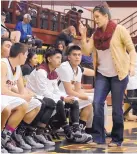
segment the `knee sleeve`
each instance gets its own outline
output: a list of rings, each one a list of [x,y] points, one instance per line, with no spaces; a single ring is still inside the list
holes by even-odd
[[[38,122],[41,122],[45,124],[48,124],[48,122],[55,108],[55,104],[56,105],[54,101],[52,99],[48,99],[48,100],[45,98],[46,101],[43,100],[39,100],[43,103],[42,104],[40,111],[33,121],[31,125],[36,126]]]
[[[63,101],[59,100],[56,105],[56,107],[64,107]]]
[[[53,109],[57,108],[56,107],[56,105],[55,101],[49,98],[44,97],[43,102],[43,103],[45,106],[46,107]]]
[[[74,109],[75,108],[78,108],[79,110],[79,102],[76,100],[75,100],[72,105]]]
[[[63,118],[64,116],[66,118],[65,112],[65,108],[63,103],[64,102],[60,100],[57,102],[56,109],[57,115],[59,115]]]

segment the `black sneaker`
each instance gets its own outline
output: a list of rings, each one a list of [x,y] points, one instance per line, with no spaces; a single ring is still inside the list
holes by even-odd
[[[62,129],[64,129],[64,133],[67,140],[69,141],[73,141],[74,138],[72,129],[71,129],[69,125],[66,126]]]
[[[36,129],[34,128],[27,128],[26,131],[24,138],[25,142],[31,146],[33,148],[42,148],[45,146],[43,144],[39,143],[39,142],[35,137],[36,133]]]
[[[82,134],[87,137],[87,141],[86,139],[85,143],[92,143],[93,142],[93,138],[92,135],[88,134],[85,132],[85,128],[83,124],[80,124],[80,129]]]
[[[79,124],[73,124],[72,129],[73,129],[73,133],[74,137],[80,137],[78,138],[82,137],[81,128],[80,130]]]

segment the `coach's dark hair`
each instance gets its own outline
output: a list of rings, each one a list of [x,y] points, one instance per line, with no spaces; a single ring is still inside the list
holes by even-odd
[[[48,57],[50,57],[59,53],[60,54],[62,55],[62,51],[56,48],[53,47],[49,48],[48,48],[45,53],[45,59],[48,64]]]
[[[25,54],[26,51],[28,51],[28,49],[26,45],[21,43],[14,43],[11,48],[10,51],[10,57],[16,58],[14,57],[16,57],[21,53]]]
[[[68,46],[66,51],[66,55],[69,55],[73,52],[71,51],[77,50],[81,50],[80,46],[76,45],[70,45],[72,46]]]
[[[3,45],[5,41],[10,41],[11,43],[11,39],[9,38],[1,38],[1,47]]]
[[[100,5],[96,6],[93,10],[93,14],[95,11],[99,11],[102,15],[108,14],[109,21],[111,19],[111,15],[109,9],[108,8],[103,6],[104,5]]]

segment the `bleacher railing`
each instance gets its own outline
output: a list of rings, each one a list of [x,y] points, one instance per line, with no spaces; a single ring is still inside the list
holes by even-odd
[[[11,4],[10,8],[8,8],[8,1],[1,1],[2,10],[8,12],[10,15],[10,19],[11,19],[10,23],[15,24],[16,24],[17,20],[16,11],[24,5],[25,6],[23,10],[22,9],[23,14],[28,13],[30,13],[32,18],[32,27],[37,28],[44,29],[52,31],[60,32],[64,29],[68,27],[70,25],[74,24],[77,31],[77,35],[78,34],[78,30],[79,20],[81,20],[85,26],[95,28],[95,25],[93,20],[85,18],[80,17],[78,14],[73,14],[67,13],[51,10],[47,8],[42,8],[42,7],[35,4],[31,4],[33,3],[29,1],[23,2],[19,2],[13,1]]]
[[[120,24],[126,27],[129,31],[131,36],[134,37],[136,34],[137,36],[137,11],[136,11],[124,19],[119,22],[119,24]]]

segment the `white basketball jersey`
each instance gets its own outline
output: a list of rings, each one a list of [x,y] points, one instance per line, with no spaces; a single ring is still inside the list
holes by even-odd
[[[6,63],[7,67],[7,76],[6,83],[10,89],[12,86],[16,86],[17,85],[17,81],[19,78],[21,74],[21,70],[20,66],[17,66],[16,68],[16,72],[13,74],[11,66],[8,59],[6,58],[2,58],[1,61],[5,63]]]

